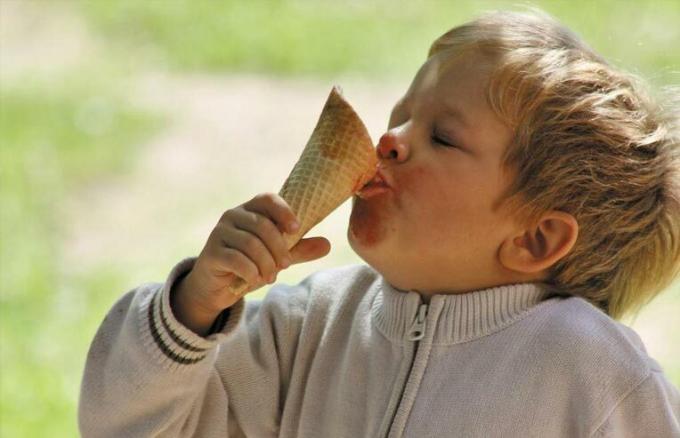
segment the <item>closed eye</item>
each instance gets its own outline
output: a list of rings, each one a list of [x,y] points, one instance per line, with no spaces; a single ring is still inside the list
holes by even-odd
[[[431,141],[434,143],[447,147],[451,147],[456,148],[457,146],[452,141],[445,138],[440,135],[433,133],[431,136]]]

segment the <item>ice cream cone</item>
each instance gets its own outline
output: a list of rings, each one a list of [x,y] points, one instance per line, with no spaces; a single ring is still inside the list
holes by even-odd
[[[308,231],[326,217],[368,182],[375,174],[378,161],[376,153],[366,127],[350,105],[342,96],[339,87],[333,87],[315,128],[305,148],[279,193],[282,198],[287,202],[299,220],[300,228],[294,235],[284,234],[289,249],[293,247]],[[230,292],[239,296],[249,287],[243,279],[237,277],[231,287]]]

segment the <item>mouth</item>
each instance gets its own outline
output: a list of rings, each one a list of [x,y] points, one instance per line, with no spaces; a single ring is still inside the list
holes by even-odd
[[[392,190],[392,186],[388,183],[388,179],[383,172],[379,168],[374,177],[370,180],[357,192],[357,196],[363,199],[365,199],[382,194],[388,192]]]

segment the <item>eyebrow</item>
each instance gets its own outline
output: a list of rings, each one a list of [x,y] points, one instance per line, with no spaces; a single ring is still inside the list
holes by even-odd
[[[464,128],[468,129],[470,128],[470,124],[466,116],[461,110],[456,107],[450,106],[444,106],[444,111],[450,118],[454,119],[461,124]]]
[[[451,106],[444,104],[443,109],[447,116],[457,121],[461,126],[467,130],[469,130],[471,126],[467,117],[459,108],[455,106]],[[397,101],[392,110],[394,111],[402,109],[402,107],[406,106],[409,100],[409,96],[405,95]]]

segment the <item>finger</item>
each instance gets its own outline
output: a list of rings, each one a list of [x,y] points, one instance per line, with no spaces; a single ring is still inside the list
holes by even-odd
[[[243,280],[247,283],[244,289],[240,282],[234,280],[233,273],[232,275],[232,280],[225,284],[222,290],[224,291],[231,292],[229,295],[233,295],[234,290],[237,290],[237,296],[243,296],[260,288],[268,283],[259,277],[257,281],[253,281]]]
[[[261,214],[267,217],[279,228],[281,232],[286,232],[290,233],[294,232],[299,228],[299,224],[295,215],[291,208],[283,198],[277,194],[273,193],[264,193],[257,196],[243,206],[248,210],[253,211]],[[293,226],[297,223],[298,227]]]
[[[293,264],[306,262],[320,258],[328,254],[331,248],[330,242],[326,238],[320,237],[313,237],[311,238],[306,238],[299,241],[291,250],[291,255]]]
[[[272,255],[258,236],[247,231],[241,230],[237,228],[226,226],[222,226],[220,232],[220,239],[223,246],[234,249],[241,252],[251,260],[258,267],[260,277],[270,282],[276,274],[276,264]]]
[[[260,277],[259,270],[256,264],[244,254],[238,250],[224,246],[217,249],[215,256],[216,265],[228,273],[232,273],[237,276],[242,278],[250,284],[256,284],[261,282],[262,278]]]
[[[261,214],[242,209],[238,209],[232,215],[230,219],[235,227],[241,230],[246,231],[259,237],[275,260],[277,267],[281,269],[288,267],[292,261],[285,241],[283,235],[271,220]]]

